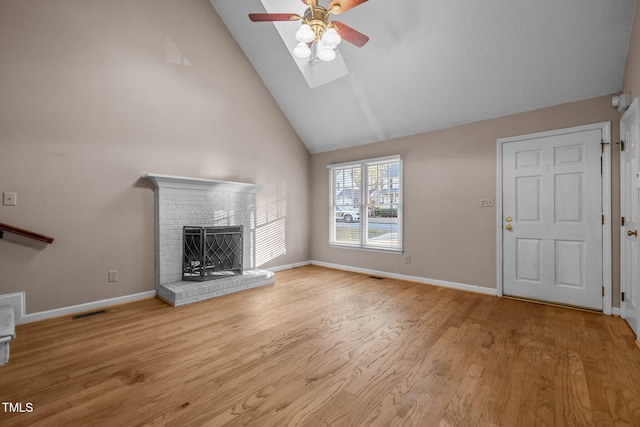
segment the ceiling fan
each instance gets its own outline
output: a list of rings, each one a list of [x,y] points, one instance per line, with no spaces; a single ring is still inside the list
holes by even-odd
[[[255,13],[249,14],[250,20],[254,22],[289,21],[295,21],[302,20],[302,25],[296,33],[296,38],[299,42],[293,52],[294,56],[301,58],[307,58],[311,56],[311,48],[313,44],[317,58],[324,61],[330,61],[336,57],[335,48],[342,39],[358,47],[364,46],[368,42],[369,37],[338,21],[329,21],[330,14],[338,15],[351,9],[367,1],[368,0],[331,0],[327,8],[319,5],[317,0],[302,0],[303,3],[309,6],[303,16],[291,13]]]

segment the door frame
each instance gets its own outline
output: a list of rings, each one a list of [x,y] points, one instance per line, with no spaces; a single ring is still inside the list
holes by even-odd
[[[496,206],[497,280],[497,296],[503,297],[503,207],[502,192],[503,170],[502,166],[503,156],[503,145],[507,143],[549,137],[594,130],[601,130],[603,147],[602,162],[602,211],[604,218],[602,247],[602,281],[604,289],[603,304],[603,313],[608,315],[612,314],[612,258],[611,175],[611,122],[602,122],[586,125],[497,139],[496,143],[497,151],[497,183]]]
[[[629,291],[627,289],[628,283],[623,283],[623,269],[625,268],[624,245],[624,241],[625,237],[624,232],[624,227],[620,227],[620,293]],[[619,122],[620,139],[623,140],[622,127],[622,120],[628,115],[634,114],[638,118],[640,115],[640,111],[638,97],[636,97],[621,118]],[[622,163],[623,157],[623,152],[620,151],[620,208],[622,212],[623,199],[624,195],[622,191],[622,184],[624,180]],[[620,299],[620,313],[623,318],[626,318],[626,303]],[[631,184],[637,192],[637,177]],[[640,124],[640,120],[636,120],[636,123]],[[640,341],[640,335],[636,338]],[[637,140],[640,134],[636,136]],[[638,144],[639,140],[635,142]]]

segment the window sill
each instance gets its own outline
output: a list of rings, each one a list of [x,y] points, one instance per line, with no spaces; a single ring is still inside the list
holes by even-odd
[[[402,248],[395,249],[387,248],[382,248],[370,246],[365,246],[353,245],[330,242],[329,245],[330,248],[342,249],[357,250],[365,251],[370,252],[376,252],[383,253],[394,254],[398,255],[404,253]]]

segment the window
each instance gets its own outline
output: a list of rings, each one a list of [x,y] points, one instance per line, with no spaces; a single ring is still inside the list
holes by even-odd
[[[330,245],[357,248],[397,252],[402,252],[402,161],[400,155],[333,165],[328,165],[330,180]]]

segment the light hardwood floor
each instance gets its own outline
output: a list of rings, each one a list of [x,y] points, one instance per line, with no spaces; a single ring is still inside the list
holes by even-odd
[[[537,425],[548,426],[640,425],[640,353],[632,333],[621,318],[387,279],[379,280],[362,275],[310,266],[277,273],[276,284],[174,309],[155,298],[109,308],[107,314],[75,321],[67,317],[18,326],[9,364],[0,368],[0,402],[32,402],[34,412],[13,414],[0,412],[0,425],[60,426],[83,425],[131,426],[135,425],[378,426],[403,425],[424,426]]]

